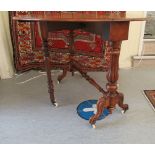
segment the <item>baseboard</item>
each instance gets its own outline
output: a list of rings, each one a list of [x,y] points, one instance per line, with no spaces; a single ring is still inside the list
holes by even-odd
[[[133,56],[133,59],[137,60],[144,59],[148,60],[153,59],[155,59],[155,56],[153,55],[145,55],[141,56]]]
[[[150,67],[155,66],[155,56],[133,56],[132,59],[132,67],[136,67],[134,66],[139,67]]]

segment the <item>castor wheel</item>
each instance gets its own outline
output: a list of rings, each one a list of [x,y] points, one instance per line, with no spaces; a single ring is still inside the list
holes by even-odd
[[[60,82],[61,81],[57,80],[57,83],[60,84]]]
[[[125,104],[123,110],[120,112],[123,114],[129,109],[127,104]]]
[[[94,124],[92,124],[92,128],[95,129],[96,127],[96,125]]]
[[[56,102],[52,104],[56,107],[58,107],[58,103],[57,104]]]
[[[125,109],[120,112],[123,114],[129,109]]]
[[[124,114],[125,112],[125,110],[122,110],[121,113]]]

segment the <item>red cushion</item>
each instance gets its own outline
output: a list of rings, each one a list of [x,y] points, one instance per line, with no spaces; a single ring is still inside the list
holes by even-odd
[[[64,48],[66,48],[64,49],[69,48],[69,39],[70,31],[68,30],[63,30],[59,31],[49,32],[48,37],[48,44],[50,48],[60,48],[60,49]]]
[[[92,52],[96,52],[98,53],[102,52],[102,48],[103,40],[102,42],[101,36],[91,33],[83,31],[84,30],[77,29],[79,30],[74,30],[74,49],[78,51],[78,50],[81,51]]]

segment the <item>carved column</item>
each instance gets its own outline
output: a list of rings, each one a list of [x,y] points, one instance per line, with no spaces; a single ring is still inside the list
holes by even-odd
[[[118,96],[117,87],[117,83],[119,76],[118,72],[119,66],[119,58],[121,45],[121,41],[119,41],[115,42],[117,41],[113,42],[112,43],[111,60],[111,64],[108,72],[106,77],[107,77],[108,82],[106,86],[107,90],[107,95],[109,98],[109,105],[108,110],[109,108],[110,113],[112,113],[112,111],[115,107],[117,100]]]
[[[115,41],[113,42],[112,43],[113,51],[111,53],[111,64],[110,69],[107,75],[108,84],[106,85],[108,92],[107,96],[109,96],[110,100],[109,98],[109,103],[110,103],[108,108],[111,114],[112,112],[112,111],[115,107],[117,103],[119,107],[123,109],[123,113],[124,112],[129,109],[127,104],[123,104],[124,98],[124,97],[123,93],[118,92],[117,89],[117,83],[119,76],[118,72],[119,68],[119,58],[121,46],[121,41]]]
[[[89,119],[90,124],[95,124],[96,120],[100,117],[103,112],[104,108],[108,108],[111,114],[117,103],[125,112],[128,108],[128,105],[124,104],[123,103],[123,94],[117,92],[117,81],[119,76],[118,72],[119,66],[119,57],[120,53],[121,41],[113,41],[112,43],[111,60],[110,66],[106,76],[108,81],[107,86],[106,84],[107,91],[106,95],[105,95],[98,100],[97,105],[97,113]]]

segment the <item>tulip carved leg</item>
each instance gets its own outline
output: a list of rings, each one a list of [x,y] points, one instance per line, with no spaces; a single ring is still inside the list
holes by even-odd
[[[119,100],[118,105],[121,109],[122,107],[122,114],[124,114],[129,108],[127,104],[123,104],[124,99],[124,95],[121,93],[119,93]]]
[[[98,100],[97,105],[97,113],[90,118],[89,122],[93,127],[94,129],[95,127],[96,119],[97,121],[103,112],[104,108],[107,108],[109,106],[109,102],[107,97],[102,97]]]
[[[113,43],[112,41],[111,55],[111,63],[106,77],[107,77],[108,82],[106,86],[107,91],[104,96],[100,98],[97,103],[97,113],[93,116],[90,118],[89,123],[93,126],[94,126],[96,122],[103,112],[104,108],[107,108],[109,111],[111,115],[112,113],[112,112],[115,108],[118,103],[118,106],[123,109],[123,114],[127,109],[128,111],[128,106],[127,104],[123,104],[124,96],[122,93],[118,93],[117,88],[117,83],[119,75],[118,74],[119,64],[119,60],[120,50],[121,42],[119,41],[114,41]]]

